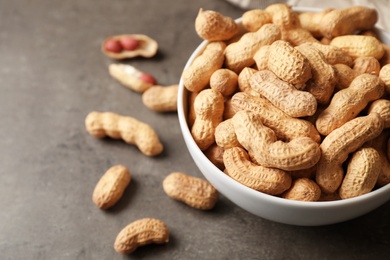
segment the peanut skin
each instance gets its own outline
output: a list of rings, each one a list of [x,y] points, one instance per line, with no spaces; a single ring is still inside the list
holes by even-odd
[[[334,95],[329,105],[319,116],[316,122],[317,130],[323,135],[327,135],[337,128],[341,126],[345,123],[354,118],[367,106],[368,102],[378,99],[383,95],[384,89],[383,84],[377,76],[368,74],[362,74],[354,79],[349,87],[338,92]]]
[[[371,191],[374,187],[378,178],[379,173],[381,169],[381,162],[380,157],[378,153],[375,149],[371,148],[361,148],[355,152],[354,152],[349,162],[347,167],[347,171],[344,178],[339,190],[339,194],[342,199],[345,199],[359,196],[367,193]]]
[[[160,154],[163,150],[163,146],[160,141],[157,134],[151,126],[132,117],[127,117],[109,112],[100,113],[102,112],[90,112],[85,119],[85,125],[88,132],[94,137],[101,138],[108,136],[115,139],[122,139],[127,143],[136,145],[142,153],[148,156],[154,156]]]
[[[260,191],[267,194],[274,195],[280,194],[287,190],[291,185],[292,180],[290,175],[284,171],[278,169],[268,168],[254,164],[249,160],[249,156],[244,149],[238,147],[234,147],[229,149],[225,150],[223,157],[226,169],[225,170],[226,174],[247,187]]]
[[[211,76],[214,72],[222,67],[224,60],[224,51],[226,47],[225,43],[219,41],[217,42],[212,42],[207,45],[201,55],[195,58],[192,64],[183,71],[182,76],[182,80],[185,87],[191,92],[199,92],[205,88],[208,84]]]
[[[131,176],[129,170],[125,166],[121,165],[116,165],[107,170],[105,174],[101,178],[97,184],[94,190],[93,194],[92,199],[95,205],[102,209],[107,209],[111,207],[117,203],[122,196],[126,188],[129,184],[131,180]]]
[[[117,236],[115,241],[114,246],[115,251],[121,254],[129,254],[136,250],[138,247],[153,243],[160,244],[169,242],[169,231],[167,225],[162,221],[158,219],[150,218],[144,218],[135,221],[123,228]]]
[[[322,153],[320,160],[319,159],[316,175],[316,183],[320,186],[322,191],[326,193],[333,193],[338,189],[342,182],[344,174],[342,167],[342,163],[344,163],[348,157],[349,154],[355,151],[366,142],[378,136],[383,131],[383,119],[376,113],[372,113],[367,116],[358,117],[349,121],[333,131],[324,139],[320,146]]]
[[[202,179],[198,178],[179,172],[173,172],[166,177],[163,182],[163,188],[166,194],[170,197],[176,200],[183,202],[189,206],[197,209],[206,210],[212,209],[215,205],[218,200],[218,192],[211,184],[206,181]]]

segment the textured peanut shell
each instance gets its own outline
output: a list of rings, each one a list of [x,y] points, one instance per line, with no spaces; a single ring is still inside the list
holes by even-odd
[[[320,136],[313,124],[305,120],[294,118],[289,116],[273,105],[269,101],[263,97],[259,97],[253,96],[243,92],[239,92],[234,94],[232,98],[232,106],[239,110],[248,110],[257,113],[261,116],[261,120],[264,125],[272,129],[276,133],[277,138],[285,141],[289,141],[295,138],[304,136],[309,137],[315,141],[319,143],[320,141]]]
[[[378,99],[384,94],[384,85],[377,76],[368,74],[362,74],[354,79],[348,88],[341,90],[334,95],[329,105],[318,117],[316,123],[317,130],[323,135],[327,135],[350,120],[354,118],[367,106],[368,102]]]
[[[322,35],[329,38],[333,38],[338,36],[352,34],[356,31],[363,30],[367,30],[373,28],[378,19],[378,15],[377,10],[366,7],[360,6],[354,6],[341,9],[336,9],[329,12],[321,19],[320,26],[319,28]]]
[[[145,106],[154,111],[159,112],[168,112],[177,111],[177,102],[178,84],[168,86],[153,86],[145,91],[142,95],[142,101]]]
[[[232,121],[237,138],[240,143],[248,152],[253,162],[266,167],[276,168],[288,171],[306,169],[315,165],[318,161],[321,155],[319,144],[307,137],[299,137],[294,139],[287,143],[278,140],[273,130],[263,125],[261,121],[261,117],[256,113],[249,111],[239,111],[232,119]]]
[[[270,195],[275,195],[280,194],[287,190],[291,185],[291,176],[286,172],[278,169],[268,168],[254,164],[249,160],[249,156],[244,149],[238,147],[234,147],[229,149],[225,150],[223,157],[225,166],[225,173],[238,182],[248,187]]]
[[[158,44],[155,40],[150,37],[146,35],[140,34],[123,34],[121,35],[112,36],[104,40],[101,48],[103,53],[107,56],[111,58],[119,60],[133,58],[141,56],[147,58],[151,58],[157,53],[158,49]],[[118,40],[125,37],[132,37],[136,39],[139,43],[139,47],[134,50],[125,50],[119,53],[110,52],[105,49],[106,40],[107,41],[111,39]]]
[[[321,104],[325,104],[329,103],[330,98],[333,93],[335,85],[337,81],[336,74],[333,67],[327,63],[325,56],[316,48],[310,45],[303,44],[295,48],[306,57],[310,65],[311,69],[312,78],[306,82],[306,90],[314,96],[317,101]]]
[[[286,199],[302,201],[318,201],[320,198],[321,194],[321,190],[319,186],[313,181],[307,178],[301,178],[293,180],[292,184],[289,190],[284,193],[283,193],[282,197]]]
[[[334,193],[339,187],[341,185],[344,174],[342,167],[342,163],[344,163],[348,157],[349,154],[355,151],[366,142],[378,136],[383,131],[383,120],[377,113],[373,113],[366,116],[358,117],[349,121],[340,127],[331,132],[328,136],[325,137],[320,146],[322,153],[321,157],[318,163],[316,175],[316,183],[320,186],[322,191],[326,193]]]
[[[384,121],[384,128],[390,128],[390,100],[386,99],[378,99],[371,103],[371,104],[368,109],[368,113],[378,113]]]
[[[173,172],[166,177],[163,182],[163,188],[166,194],[170,197],[174,199],[182,202],[193,208],[204,210],[208,210],[213,208],[218,200],[218,192],[210,183],[205,180],[195,177],[179,172]]]
[[[255,61],[257,70],[263,70],[268,69],[268,58],[270,50],[270,45],[264,45],[266,46],[262,46],[255,54],[253,58]]]
[[[158,219],[150,218],[144,218],[135,221],[131,223],[121,230],[117,236],[114,244],[114,248],[116,252],[123,254],[129,254],[136,250],[138,247],[153,243],[160,244],[169,242],[169,230],[166,224],[162,221]]]
[[[228,119],[223,121],[216,127],[215,132],[215,141],[217,145],[225,149],[227,149],[233,147],[241,147],[241,145],[237,139],[233,124],[232,119]]]
[[[359,57],[354,60],[353,70],[357,71],[360,74],[366,73],[374,75],[379,76],[379,74],[381,67],[379,62],[376,58],[372,57]]]
[[[228,69],[222,68],[217,70],[212,74],[212,75],[210,79],[210,88],[214,89],[220,92],[225,97],[231,96],[235,91],[236,93],[238,79],[238,75],[234,72]]]
[[[114,139],[122,139],[127,143],[136,145],[142,153],[148,156],[154,156],[160,154],[163,150],[163,146],[160,141],[157,134],[151,126],[132,117],[127,117],[109,112],[91,112],[86,116],[85,123],[86,129],[93,137],[102,138],[108,136]]]
[[[216,144],[212,144],[208,149],[204,151],[205,156],[218,168],[222,171],[226,168],[225,167],[223,161],[223,154],[225,149],[221,147]]]
[[[380,157],[378,153],[375,149],[371,148],[361,148],[353,153],[347,167],[347,171],[345,175],[342,183],[339,190],[339,194],[342,199],[345,199],[359,196],[370,192],[374,187],[378,178],[379,173],[381,168],[381,162]]]
[[[238,76],[238,88],[240,91],[249,93],[249,94],[257,96],[259,93],[255,91],[251,88],[250,81],[251,76],[256,72],[259,70],[257,70],[249,67],[245,67],[240,73]]]
[[[194,102],[194,106],[195,120],[191,130],[191,133],[196,143],[202,151],[206,150],[208,147],[214,143],[215,139],[214,132],[215,134],[215,129],[222,120],[223,119],[224,105],[224,98],[221,93],[215,90],[211,89],[205,89],[199,93],[196,97]]]
[[[333,10],[335,10],[332,8],[328,8],[319,12],[303,12],[298,15],[301,26],[303,28],[309,31],[314,37],[319,37],[323,35],[320,31],[320,24],[323,17],[328,13]]]
[[[322,52],[328,64],[332,65],[339,64],[344,64],[350,67],[353,65],[353,58],[345,51],[338,47],[324,44],[316,42],[309,42],[304,44],[307,46],[310,46],[315,48]]]
[[[380,134],[380,135],[366,143],[365,146],[371,147],[375,149],[378,153],[380,158],[380,168],[378,177],[376,182],[376,186],[381,187],[390,183],[390,162],[387,155],[387,149],[386,147],[387,143],[390,133],[387,129]]]
[[[254,32],[260,29],[263,25],[268,23],[272,23],[272,17],[270,13],[265,11],[266,10],[258,9],[252,9],[254,10],[249,10],[245,12],[242,16],[242,22],[243,26],[247,31]]]
[[[334,71],[335,70],[337,81],[335,88],[339,90],[342,89],[348,88],[351,83],[356,77],[360,75],[360,73],[354,70],[348,66],[344,64],[335,64],[334,66],[333,64]]]
[[[142,93],[148,89],[153,86],[153,85],[144,81],[138,78],[143,74],[143,72],[130,65],[126,64],[110,64],[109,67],[109,73],[114,79],[118,80],[121,84],[130,89],[139,93]]]
[[[202,7],[199,11],[197,16],[195,20],[195,30],[200,37],[205,40],[212,41],[222,41],[230,39],[238,33],[238,26],[235,22],[231,17],[225,16],[220,13],[216,11],[210,10],[203,10]]]
[[[279,40],[271,44],[269,53],[268,58],[268,62],[267,67],[281,79],[292,84],[300,84],[304,83],[312,77],[310,65],[307,59],[297,50],[293,46],[287,42]]]
[[[211,76],[214,72],[222,67],[224,60],[224,51],[226,47],[226,44],[222,42],[210,42],[205,48],[201,54],[195,58],[192,64],[183,71],[182,75],[182,79],[183,83],[187,90],[191,92],[199,92],[205,88],[208,84]]]
[[[385,86],[386,93],[390,94],[390,64],[386,64],[388,65],[383,66],[380,71],[379,75],[380,79],[384,82]]]
[[[264,10],[267,12],[272,16],[272,22],[276,25],[280,27],[283,31],[291,29],[300,26],[298,15],[292,11],[291,6],[281,3],[278,3],[267,6]]]
[[[230,69],[238,74],[246,67],[252,66],[255,62],[253,58],[256,51],[260,48],[265,45],[269,45],[275,41],[281,39],[281,34],[280,30],[276,25],[272,24],[264,24],[258,31],[245,33],[237,42],[229,44],[225,50],[225,64],[226,68]]]
[[[342,49],[354,58],[363,57],[373,57],[379,60],[383,56],[385,51],[382,43],[377,39],[375,37],[362,35],[347,35],[343,36],[340,36],[333,38],[329,45],[334,46]]]
[[[94,189],[92,199],[96,206],[102,209],[107,209],[111,207],[117,203],[122,196],[126,188],[129,184],[131,180],[131,176],[129,170],[125,166],[121,165],[116,165],[107,170],[103,176],[102,176],[97,184]]]
[[[315,97],[310,93],[306,91],[302,91],[298,90],[292,85],[278,78],[273,72],[267,70],[263,70],[258,72],[254,73],[250,80],[251,87],[261,95],[266,98],[275,106],[291,117],[302,117],[309,116],[313,115],[316,111],[317,107],[317,102]]]

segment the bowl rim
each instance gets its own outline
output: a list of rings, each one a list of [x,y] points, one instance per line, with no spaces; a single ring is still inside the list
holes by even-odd
[[[282,206],[289,206],[315,208],[320,208],[322,209],[346,206],[357,205],[388,193],[388,197],[387,200],[390,200],[390,183],[374,190],[368,193],[356,197],[331,201],[305,201],[291,200],[261,192],[248,187],[240,183],[227,175],[212,163],[200,149],[197,145],[192,136],[187,121],[188,107],[186,107],[188,98],[189,91],[184,86],[181,75],[180,78],[177,99],[177,109],[180,128],[188,149],[193,149],[192,152],[199,158],[206,163],[206,167],[214,169],[210,173],[220,172],[218,178],[221,178],[223,182],[227,182],[232,185],[251,196],[257,199],[266,200],[271,203],[278,204]],[[210,41],[204,40],[198,46],[190,56],[185,65],[183,71],[191,65],[194,60],[201,52]],[[293,10],[302,12],[307,11],[317,12],[325,9],[320,8],[301,7],[293,7]],[[390,40],[390,34],[386,32],[381,28],[375,27],[380,33]],[[236,23],[241,23],[242,17],[235,19]],[[202,175],[207,179],[209,178],[201,171]]]

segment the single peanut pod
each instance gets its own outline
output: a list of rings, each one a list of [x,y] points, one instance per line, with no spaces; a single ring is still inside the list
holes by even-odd
[[[135,221],[123,228],[117,236],[115,241],[114,246],[115,251],[121,254],[129,254],[136,250],[138,247],[153,243],[160,244],[169,242],[169,230],[166,224],[162,221],[158,219],[150,218],[144,218]]]
[[[215,90],[211,89],[205,89],[199,93],[195,99],[194,106],[194,111],[196,115],[194,123],[191,130],[191,133],[194,139],[194,140],[202,151],[206,150],[210,146],[214,143],[215,139],[214,132],[215,134],[215,129],[222,120],[223,116],[224,106],[224,98],[221,93]]]
[[[277,169],[264,167],[251,162],[248,155],[244,149],[238,147],[235,147],[225,150],[223,157],[226,169],[225,170],[226,174],[240,183],[248,187],[270,195],[275,195],[280,194],[287,190],[291,185],[292,180],[290,175],[284,171]]]
[[[366,143],[365,146],[374,148],[378,153],[380,158],[380,167],[378,177],[375,184],[377,187],[381,187],[386,185],[390,183],[390,162],[387,155],[387,149],[386,147],[388,140],[390,132],[388,131],[383,131],[382,133],[375,138]]]
[[[287,42],[279,40],[271,44],[269,53],[268,58],[268,62],[267,67],[281,79],[289,83],[294,84],[300,84],[304,83],[310,79],[312,75],[310,65],[308,61],[305,56],[304,56]]]
[[[366,73],[378,76],[381,68],[379,61],[373,57],[359,57],[354,60],[353,70],[357,71],[360,74]]]
[[[153,86],[145,91],[142,95],[143,104],[151,110],[158,112],[168,112],[177,111],[177,101],[178,85],[164,86]]]
[[[379,99],[372,102],[368,109],[368,113],[377,113],[380,115],[384,122],[384,128],[390,128],[390,100],[384,99]]]
[[[141,71],[130,65],[124,64],[110,64],[109,67],[109,73],[113,78],[117,80],[123,85],[126,87],[139,93],[142,93],[154,85],[155,85],[154,82],[148,82],[143,80],[142,78],[145,73]]]
[[[335,129],[341,126],[358,115],[367,105],[371,101],[378,99],[384,94],[384,86],[382,81],[377,76],[368,74],[362,74],[354,79],[348,88],[341,90],[334,95],[329,105],[319,116],[316,121],[316,127],[320,134],[327,136],[329,134]]]
[[[276,25],[272,24],[264,24],[258,31],[245,33],[237,42],[229,44],[225,50],[225,67],[239,74],[245,67],[251,67],[255,62],[253,58],[254,55],[258,49],[265,45],[269,45],[275,41],[280,39],[281,37],[280,29]]]
[[[183,71],[182,75],[182,79],[183,83],[187,90],[191,92],[199,92],[205,88],[208,84],[211,76],[214,72],[222,67],[224,60],[224,51],[226,47],[226,44],[222,42],[212,42],[208,44],[200,55],[194,59],[193,63]]]
[[[272,23],[272,17],[269,12],[266,11],[261,9],[252,9],[254,10],[249,10],[245,12],[242,16],[242,24],[245,29],[250,32],[254,32],[260,29],[263,25],[268,23]]]
[[[180,201],[186,204],[191,207],[198,209],[204,210],[208,210],[213,208],[218,200],[218,192],[210,183],[205,180],[195,177],[179,172],[173,172],[166,177],[163,182],[163,188],[166,194],[173,199]]]
[[[335,46],[340,48],[345,51],[354,58],[361,57],[373,57],[379,60],[383,56],[385,51],[383,45],[379,40],[374,37],[370,36],[358,35],[347,35],[343,36],[340,36],[333,38],[329,45]]]
[[[338,90],[348,88],[353,80],[358,76],[361,75],[359,72],[354,70],[348,66],[344,64],[334,64],[333,67],[335,71],[337,80],[336,86],[335,86]]]
[[[223,154],[225,149],[221,147],[216,144],[212,144],[208,149],[204,151],[205,156],[218,168],[222,171],[226,168],[225,167],[223,161]]]
[[[321,194],[321,190],[319,186],[313,181],[307,178],[301,178],[293,180],[292,184],[289,190],[282,194],[282,197],[286,199],[302,201],[318,201],[320,198]]]
[[[220,13],[216,11],[208,10],[203,10],[201,7],[195,21],[195,30],[200,37],[205,40],[212,41],[222,41],[230,39],[238,33],[238,27],[234,20],[231,17],[225,16]]]
[[[350,67],[353,65],[353,58],[345,51],[338,47],[314,42],[309,42],[304,44],[307,46],[310,46],[315,48],[322,52],[328,64],[332,65],[339,64],[344,64]]]
[[[220,92],[225,97],[231,96],[232,94],[236,92],[238,81],[238,75],[234,72],[228,69],[221,68],[221,69],[216,70],[212,75],[210,79],[210,88],[214,89]]]
[[[390,94],[390,64],[386,64],[388,65],[383,66],[380,71],[379,74],[380,79],[384,82],[385,86],[386,93]]]
[[[150,37],[146,35],[140,34],[124,34],[120,35],[111,36],[105,39],[102,44],[101,49],[104,54],[109,57],[115,59],[119,60],[138,57],[141,56],[141,57],[150,58],[156,54],[158,50],[158,44],[155,40]],[[108,40],[116,40],[120,41],[122,39],[127,37],[131,37],[135,39],[138,43],[137,49],[131,50],[124,50],[119,53],[108,51],[105,47]]]
[[[216,127],[215,132],[215,141],[217,145],[225,149],[227,149],[233,147],[241,147],[241,145],[237,138],[234,127],[232,121],[232,119],[228,119],[223,121]]]
[[[263,125],[261,121],[261,117],[257,114],[249,111],[239,111],[232,119],[232,121],[237,139],[243,147],[247,150],[249,155],[253,162],[266,167],[276,168],[288,171],[305,169],[314,166],[318,161],[321,155],[319,144],[308,137],[299,137],[287,143],[278,140],[273,130]]]
[[[151,126],[132,117],[127,117],[109,112],[100,113],[102,112],[91,112],[86,116],[85,123],[86,129],[93,137],[102,138],[108,136],[114,139],[122,139],[127,143],[136,145],[142,153],[148,156],[154,156],[160,154],[163,150],[163,146],[160,141],[157,134]]]
[[[303,12],[298,15],[300,21],[301,27],[307,30],[315,37],[320,37],[323,35],[320,31],[320,26],[322,18],[328,13],[333,10],[335,10],[332,8],[328,8],[318,12]]]
[[[318,103],[323,104],[328,104],[333,93],[335,85],[337,81],[336,74],[333,67],[327,63],[325,56],[323,55],[321,51],[311,45],[303,44],[294,48],[304,55],[308,61],[310,65],[312,78],[306,83],[306,90],[314,96]]]
[[[260,114],[262,123],[273,130],[278,138],[284,141],[290,141],[295,138],[305,136],[309,137],[319,144],[321,139],[319,134],[313,124],[305,120],[291,117],[273,105],[266,99],[263,97],[253,96],[243,92],[238,92],[232,96],[232,105],[238,110],[248,110]]]
[[[309,116],[313,115],[316,111],[317,107],[317,102],[315,97],[311,94],[309,92],[297,90],[294,86],[278,78],[273,72],[267,70],[264,70],[254,73],[250,80],[251,88],[260,93],[263,97],[267,98],[272,104],[282,110],[283,112],[292,117],[302,117]]]
[[[117,165],[108,169],[105,173],[100,179],[94,189],[92,199],[95,205],[102,209],[107,209],[115,205],[120,199],[131,180],[131,176],[129,170],[125,166],[121,165]]]
[[[325,137],[320,146],[322,153],[321,157],[318,163],[316,175],[316,183],[320,186],[322,191],[326,193],[333,193],[338,189],[342,182],[344,174],[342,165],[347,159],[349,154],[355,151],[366,142],[378,136],[383,131],[383,119],[376,113],[372,113],[367,116],[358,117],[351,120],[333,131],[327,136]]]
[[[339,190],[339,194],[342,199],[345,199],[359,196],[370,192],[374,187],[378,178],[381,166],[381,162],[380,157],[378,153],[375,149],[371,148],[361,148],[355,152],[354,152],[349,162],[347,167],[347,171],[344,178]]]
[[[321,19],[320,26],[320,31],[324,37],[332,38],[343,35],[348,35],[352,34],[357,31],[363,30],[367,30],[373,28],[375,24],[378,20],[378,15],[377,10],[362,6],[353,6],[342,9],[337,9],[333,10],[328,13]]]
[[[259,70],[257,70],[249,67],[245,67],[240,73],[238,76],[238,88],[240,91],[249,93],[249,94],[257,96],[259,93],[255,91],[251,88],[250,81],[251,76],[256,72]]]

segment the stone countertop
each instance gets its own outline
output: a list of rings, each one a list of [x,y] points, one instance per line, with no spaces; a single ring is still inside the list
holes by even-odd
[[[194,20],[200,7],[217,11],[235,18],[239,17],[243,11],[225,1],[219,0],[179,1],[125,0],[106,1],[100,0],[70,1],[48,0],[22,1],[2,0],[0,4],[0,152],[0,259],[225,259],[384,259],[388,257],[390,244],[390,202],[357,219],[338,224],[318,227],[304,227],[284,225],[259,218],[239,208],[222,196],[212,211],[202,211],[190,208],[165,196],[161,183],[165,176],[174,171],[181,171],[198,177],[202,176],[189,155],[181,135],[176,113],[161,114],[149,110],[142,104],[141,95],[122,86],[108,74],[108,65],[115,62],[101,54],[100,45],[107,36],[125,33],[142,33],[154,38],[159,44],[159,53],[152,59],[137,58],[125,62],[155,76],[161,85],[177,84],[183,67],[192,52],[201,41],[194,31]],[[156,157],[145,157],[137,148],[120,141],[93,138],[85,131],[84,118],[91,111],[109,111],[135,117],[153,126],[158,133],[165,147],[164,153]],[[151,245],[140,248],[129,256],[118,255],[113,248],[114,240],[119,231],[130,222],[143,217],[161,218],[170,228],[170,243],[163,245]],[[107,169],[116,164],[124,164],[131,170],[132,182],[119,203],[108,211],[99,210],[91,201],[92,192],[98,180]]]

